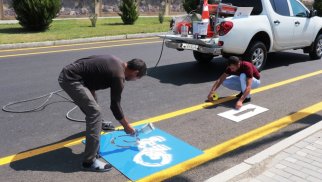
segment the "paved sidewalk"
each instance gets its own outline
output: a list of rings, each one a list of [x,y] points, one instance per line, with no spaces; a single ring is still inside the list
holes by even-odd
[[[245,182],[312,182],[322,182],[322,120],[320,122],[280,142],[258,154],[246,160],[242,163],[215,176],[207,180],[206,182],[236,181]]]
[[[0,24],[15,24],[19,22],[16,20],[0,20]]]

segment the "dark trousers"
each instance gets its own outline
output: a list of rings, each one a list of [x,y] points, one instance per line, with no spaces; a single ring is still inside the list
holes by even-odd
[[[82,111],[86,116],[85,118],[86,122],[86,142],[84,156],[84,162],[89,163],[93,162],[98,152],[100,143],[100,134],[102,127],[102,119],[101,110],[99,106],[88,88],[87,88],[79,81],[69,81],[65,78],[64,69],[59,76],[58,81],[61,87],[71,98],[75,103]]]

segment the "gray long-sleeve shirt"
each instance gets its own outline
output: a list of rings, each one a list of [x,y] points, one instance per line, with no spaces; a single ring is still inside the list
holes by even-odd
[[[79,81],[83,82],[86,87],[91,91],[109,88],[112,90],[110,95],[111,99],[111,105],[110,107],[112,111],[114,116],[117,120],[121,120],[124,116],[121,106],[121,96],[124,86],[125,77],[124,74],[124,68],[120,59],[112,55],[95,55],[89,57],[80,59],[69,65],[64,68],[66,73],[65,78],[71,81]]]

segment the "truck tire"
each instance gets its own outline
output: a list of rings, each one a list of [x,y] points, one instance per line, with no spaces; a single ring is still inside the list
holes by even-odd
[[[312,47],[309,53],[311,59],[314,60],[321,59],[322,55],[322,34],[318,35],[312,46]]]
[[[195,58],[198,63],[203,63],[201,64],[208,63],[214,58],[214,55],[210,54],[202,53],[197,51],[193,51],[194,58]]]
[[[247,61],[252,62],[258,70],[259,71],[261,71],[264,67],[266,63],[267,55],[267,49],[264,43],[260,41],[253,41],[255,42],[251,42],[248,48],[243,56],[244,60]]]

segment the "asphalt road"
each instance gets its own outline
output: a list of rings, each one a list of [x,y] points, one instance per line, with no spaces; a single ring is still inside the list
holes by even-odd
[[[161,115],[203,103],[213,83],[225,69],[226,63],[224,59],[220,57],[214,59],[209,65],[203,66],[196,63],[190,51],[180,52],[166,48],[159,67],[152,69],[158,58],[161,47],[161,40],[157,38],[105,42],[59,47],[26,49],[18,50],[0,51],[0,106],[12,101],[38,96],[59,89],[57,78],[62,67],[80,58],[96,54],[113,54],[126,61],[136,57],[140,58],[146,61],[149,68],[149,75],[138,81],[126,83],[122,101],[123,110],[130,121],[134,122]],[[237,123],[218,116],[216,114],[229,110],[233,107],[236,100],[230,101],[208,108],[190,112],[155,122],[155,126],[202,150],[209,149],[243,134],[306,108],[322,101],[321,83],[322,79],[322,73],[289,83],[285,83],[272,88],[262,90],[252,95],[252,103],[269,109],[268,111],[244,121]],[[71,140],[84,135],[85,124],[65,119],[65,113],[74,106],[55,97],[46,108],[38,112],[23,114],[13,114],[0,111],[0,162],[4,157]],[[8,164],[0,165],[0,181],[108,181],[115,182],[129,180],[115,169],[107,173],[94,173],[81,171],[80,166],[84,147],[81,143],[70,147],[61,148],[50,152],[46,152],[20,160],[13,157],[16,161]],[[203,181],[237,164],[281,140],[317,122],[322,120],[322,111],[300,114],[307,116],[302,119],[290,118],[296,122],[284,128],[237,149],[222,155],[177,175],[165,177],[167,181]],[[266,86],[303,75],[322,70],[321,60],[312,61],[299,50],[270,54],[268,60],[266,68],[262,72],[262,86]],[[98,91],[99,102],[103,109],[105,120],[112,120],[115,125],[119,125],[112,116],[109,107],[109,90]],[[221,87],[218,92],[221,97],[226,97],[236,93]],[[82,119],[83,115],[77,111],[73,116]],[[19,108],[26,107],[20,104]]]

